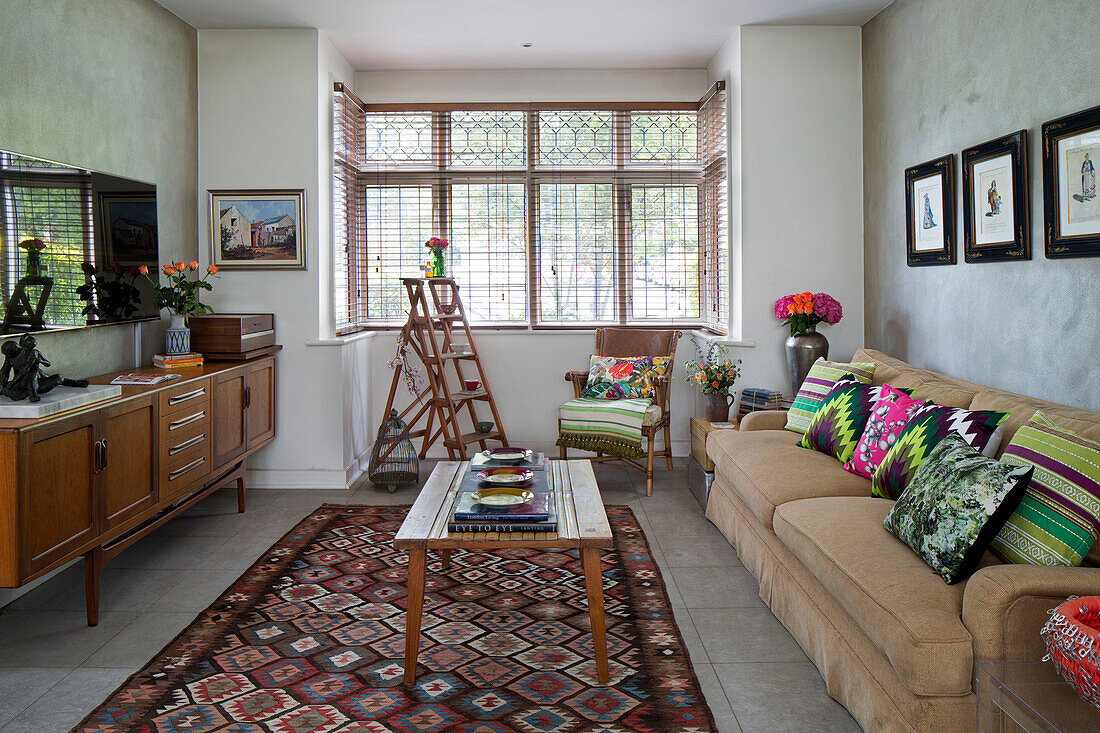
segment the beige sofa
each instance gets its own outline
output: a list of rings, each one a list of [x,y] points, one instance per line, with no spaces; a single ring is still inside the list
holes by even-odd
[[[786,412],[758,412],[745,417],[739,431],[712,431],[706,449],[716,468],[706,513],[737,549],[745,566],[759,580],[761,596],[818,667],[830,691],[868,731],[972,731],[975,727],[974,663],[1040,659],[1045,652],[1038,633],[1050,609],[1070,595],[1100,594],[1100,548],[1094,547],[1082,568],[1052,568],[1003,564],[988,553],[970,580],[948,586],[910,549],[883,529],[882,523],[893,502],[870,497],[870,481],[844,471],[834,458],[795,446],[799,436],[783,429]],[[1061,426],[1100,440],[1100,413],[1055,404],[923,371],[872,349],[858,351],[852,361],[878,363],[874,382],[914,388],[914,396],[948,405],[1010,412],[1003,447],[1018,427],[1040,408]]]

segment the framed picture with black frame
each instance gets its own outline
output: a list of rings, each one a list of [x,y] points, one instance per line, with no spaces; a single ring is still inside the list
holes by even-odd
[[[905,170],[907,235],[906,240],[907,266],[951,265],[956,263],[955,227],[955,197],[954,154],[950,154]]]
[[[1097,194],[1097,167],[1100,163],[1100,106],[1042,124],[1045,253],[1047,258],[1100,256],[1100,198]]]
[[[1021,130],[1009,135],[966,149],[962,153],[963,202],[964,210],[964,258],[967,263],[1031,259],[1027,162],[1027,131]]]

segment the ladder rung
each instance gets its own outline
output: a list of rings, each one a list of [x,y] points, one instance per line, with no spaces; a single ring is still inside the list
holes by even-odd
[[[421,430],[411,431],[406,436],[411,439],[414,438],[422,437],[426,434],[426,430],[420,429]]]

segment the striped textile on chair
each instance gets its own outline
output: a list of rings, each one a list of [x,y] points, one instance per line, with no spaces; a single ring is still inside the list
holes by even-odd
[[[633,398],[613,400],[581,397],[567,402],[559,408],[560,432],[556,445],[567,448],[574,448],[634,459],[645,455],[642,446],[642,427],[646,412],[653,400],[646,398]]]

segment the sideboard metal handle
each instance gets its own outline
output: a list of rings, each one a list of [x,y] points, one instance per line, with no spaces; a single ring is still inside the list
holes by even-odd
[[[106,438],[101,440],[102,448],[101,470],[105,470],[108,466],[108,451],[107,442]]]
[[[168,474],[169,481],[172,481],[203,464],[206,460],[205,455],[180,468]]]
[[[205,388],[199,388],[195,390],[169,398],[168,402],[169,406],[175,405],[205,394]]]
[[[206,433],[201,434],[168,449],[168,455],[171,456],[203,441],[206,439]]]
[[[169,424],[168,429],[171,431],[205,418],[205,411],[201,411],[192,415],[173,422]]]

